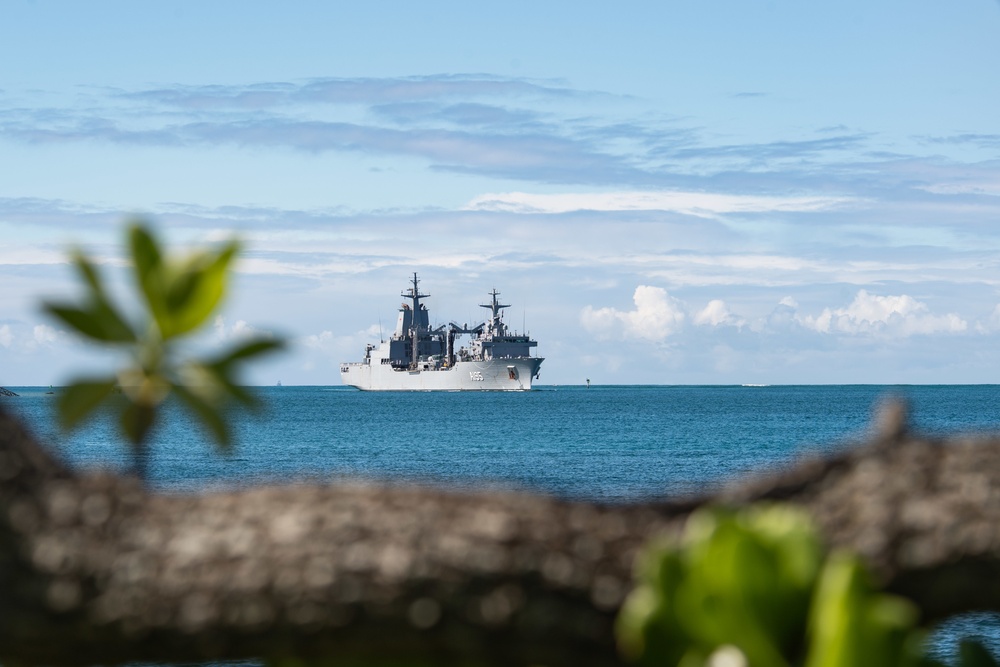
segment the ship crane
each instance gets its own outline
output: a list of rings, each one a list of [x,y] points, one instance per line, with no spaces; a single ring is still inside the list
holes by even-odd
[[[454,342],[456,337],[463,334],[476,335],[481,333],[486,323],[482,323],[470,329],[466,323],[460,326],[453,322],[448,325],[447,333],[446,352],[446,358],[449,366],[453,366],[455,362]]]

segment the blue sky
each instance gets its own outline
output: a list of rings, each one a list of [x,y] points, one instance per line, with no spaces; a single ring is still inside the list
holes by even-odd
[[[256,369],[246,380],[263,384],[339,384],[338,362],[355,359],[392,322],[409,274],[419,271],[435,321],[473,321],[494,286],[510,304],[509,322],[538,338],[543,383],[870,383],[996,382],[1000,358],[1000,2],[843,2],[506,3],[501,7],[416,3],[56,2],[12,0],[0,14],[0,386],[59,384],[81,368],[105,363],[39,313],[38,299],[75,293],[65,250],[76,243],[96,255],[123,295],[121,223],[136,213],[155,221],[162,237],[180,248],[237,234],[247,243],[231,299],[204,344],[258,330],[280,332],[295,343],[291,352]]]

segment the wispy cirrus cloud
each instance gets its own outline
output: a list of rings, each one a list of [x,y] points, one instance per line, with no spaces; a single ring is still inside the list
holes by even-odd
[[[398,124],[410,125],[440,122],[466,127],[517,128],[541,128],[544,115],[533,110],[470,102],[446,105],[428,102],[403,102],[399,103],[375,105],[369,109],[376,116]]]
[[[1000,134],[965,133],[961,134],[947,136],[927,137],[926,141],[933,144],[970,145],[984,149],[995,149],[1000,148]]]
[[[763,161],[797,158],[822,155],[834,152],[853,151],[864,145],[869,137],[861,134],[853,134],[795,141],[777,141],[762,143],[690,147],[662,151],[659,156],[682,160],[691,159],[749,159]]]
[[[914,226],[901,226],[898,238],[879,215],[863,209],[869,202],[824,198],[770,198],[694,192],[642,192],[588,193],[577,191],[543,196],[521,193],[486,194],[471,200],[463,210],[415,210],[360,212],[341,207],[324,210],[300,210],[266,207],[159,205],[154,219],[169,229],[175,243],[203,242],[237,228],[248,243],[248,254],[238,269],[243,273],[317,280],[394,265],[439,265],[473,270],[480,263],[544,270],[586,268],[598,278],[601,272],[622,272],[676,287],[835,285],[876,286],[883,282],[1000,285],[1000,231],[985,223],[974,237],[966,220],[944,219],[925,231],[930,238],[952,240],[918,246]],[[0,252],[9,266],[60,264],[66,243],[61,240],[86,229],[90,247],[107,254],[119,240],[118,227],[126,216],[122,211],[68,206],[65,202],[0,198],[0,231],[18,236],[20,243]],[[462,230],[460,244],[443,247],[439,240]],[[773,231],[765,236],[753,226],[762,216]],[[834,226],[827,218],[839,215],[849,219]],[[407,229],[407,243],[399,243],[400,229]],[[873,230],[866,226],[878,222],[884,226]]]
[[[488,134],[446,129],[405,130],[352,123],[274,119],[220,123],[200,122],[165,127],[155,130],[127,129],[115,123],[90,118],[68,127],[29,127],[8,125],[0,129],[0,135],[38,144],[55,144],[82,141],[144,146],[197,146],[228,145],[263,148],[288,148],[317,153],[334,151],[417,157],[429,161],[433,169],[471,173],[480,173],[519,179],[558,182],[589,182],[595,178],[620,182],[650,179],[618,157],[606,154],[578,140],[545,134]]]
[[[738,194],[797,196],[820,192],[825,196],[868,197],[889,202],[903,201],[917,191],[935,194],[992,194],[999,168],[983,167],[979,178],[962,177],[966,165],[929,157],[885,152],[877,134],[834,125],[766,141],[721,141],[690,119],[634,108],[636,100],[573,88],[565,83],[467,74],[382,78],[337,78],[231,86],[173,86],[134,91],[87,89],[84,102],[53,107],[51,98],[40,96],[37,108],[30,105],[30,95],[0,111],[0,139],[30,145],[102,144],[201,151],[235,147],[259,150],[295,150],[314,154],[359,155],[382,159],[400,157],[422,161],[420,168],[436,174],[463,175],[545,184],[719,192]],[[958,135],[938,141],[976,141],[988,146],[992,135]]]
[[[521,192],[491,193],[480,195],[468,203],[465,208],[471,210],[556,214],[578,211],[672,211],[697,216],[703,216],[724,213],[735,213],[791,211],[817,211],[844,206],[854,201],[848,197],[788,197],[737,195],[722,193],[671,191],[632,191],[628,192],[539,194]]]
[[[747,190],[757,191],[807,187],[816,180],[811,161],[828,161],[845,152],[860,150],[869,138],[861,133],[739,144],[721,144],[707,139],[703,129],[663,113],[634,115],[618,107],[635,102],[599,92],[574,89],[564,84],[479,75],[442,75],[377,79],[324,79],[295,83],[264,83],[241,86],[176,86],[137,91],[90,91],[86,104],[64,107],[19,105],[0,112],[0,139],[32,144],[108,143],[113,145],[205,149],[222,146],[414,157],[427,161],[426,168],[440,172],[555,184],[631,184],[637,187],[706,187],[705,179],[720,177]],[[767,175],[748,174],[770,164]]]
[[[588,94],[562,85],[479,74],[457,74],[378,78],[323,78],[300,83],[263,83],[241,86],[176,86],[120,94],[122,98],[190,109],[262,109],[307,103],[369,105],[379,105],[431,100],[499,97],[568,98]]]

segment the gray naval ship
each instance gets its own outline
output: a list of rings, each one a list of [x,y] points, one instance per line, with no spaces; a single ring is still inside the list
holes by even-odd
[[[341,364],[341,376],[346,385],[369,391],[523,391],[531,390],[532,380],[538,378],[542,358],[531,356],[531,349],[538,344],[527,335],[511,331],[503,321],[502,310],[510,306],[498,301],[499,292],[495,289],[490,292],[491,302],[480,306],[490,310],[489,319],[473,328],[452,323],[431,328],[427,308],[420,300],[431,296],[419,293],[417,273],[413,273],[412,286],[400,295],[408,300],[401,305],[394,333],[379,345],[368,344],[363,361]],[[456,348],[456,340],[465,334],[471,337],[467,346]]]

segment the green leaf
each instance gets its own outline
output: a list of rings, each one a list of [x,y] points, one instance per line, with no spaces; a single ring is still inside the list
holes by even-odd
[[[130,343],[135,341],[135,336],[131,329],[110,307],[106,308],[97,307],[88,309],[66,304],[46,302],[42,306],[44,311],[56,318],[79,334],[103,343]]]
[[[865,635],[865,603],[869,588],[863,568],[855,556],[844,553],[835,553],[828,559],[820,576],[810,615],[810,631],[811,639],[805,667],[853,667],[864,663],[868,646]]]
[[[706,532],[713,522],[695,523],[697,539],[689,544],[688,575],[678,588],[676,596],[679,622],[702,648],[709,652],[722,645],[730,644],[740,648],[752,665],[771,666],[788,665],[781,652],[781,643],[784,638],[774,631],[775,617],[780,618],[780,611],[773,611],[771,597],[778,588],[777,569],[772,553],[759,542],[756,535],[730,512],[719,512],[715,517],[714,528]]]
[[[665,544],[647,548],[637,561],[638,586],[631,592],[620,610],[615,626],[615,634],[620,651],[625,658],[649,666],[678,665],[692,641],[677,621],[674,601],[677,585],[685,575],[684,566],[677,549]]]
[[[266,338],[257,338],[238,344],[233,348],[227,351],[220,356],[206,364],[220,369],[227,370],[236,362],[246,360],[260,355],[277,351],[284,349],[285,343],[282,339]]]
[[[46,302],[43,305],[43,310],[53,316],[78,333],[101,342],[109,342],[113,340],[109,335],[99,317],[94,312],[71,305]]]
[[[75,381],[60,391],[56,402],[58,418],[61,428],[68,430],[76,427],[91,415],[111,395],[115,385],[115,378],[89,378]]]
[[[137,285],[153,318],[164,337],[168,337],[166,332],[170,327],[169,315],[165,299],[165,279],[163,261],[159,246],[154,238],[142,223],[133,223],[129,229],[129,243]]]
[[[172,390],[221,448],[229,448],[232,440],[225,410],[232,400],[253,407],[258,403],[255,395],[237,383],[236,372],[243,362],[284,346],[282,340],[256,339],[240,343],[205,362],[177,360],[173,339],[188,334],[207,322],[226,294],[229,271],[240,244],[233,240],[211,251],[192,253],[180,258],[169,258],[145,222],[137,221],[129,225],[127,236],[136,287],[145,312],[133,319],[124,317],[105,289],[98,266],[79,250],[70,256],[86,292],[81,303],[47,303],[44,309],[68,328],[91,340],[124,345],[130,353],[133,362],[116,372],[122,395],[117,398],[114,408],[122,431],[135,450],[138,471],[143,474],[142,449],[156,423],[162,403]],[[61,422],[69,429],[100,407],[116,385],[114,379],[103,379],[82,381],[65,390],[60,398]],[[181,386],[174,380],[180,376],[185,381]]]
[[[86,256],[77,250],[72,254],[72,260],[78,271],[90,289],[90,297],[93,304],[92,313],[100,322],[104,329],[108,340],[114,342],[133,342],[136,338],[135,334],[123,316],[121,316],[111,303],[105,291],[97,269]]]
[[[220,406],[230,399],[234,399],[249,408],[256,408],[260,405],[256,396],[250,393],[244,388],[234,383],[230,373],[213,365],[199,362],[189,362],[182,368],[181,375],[184,386],[210,404]]]
[[[997,667],[998,663],[986,648],[978,640],[966,638],[962,640],[959,647],[959,663],[960,667]]]
[[[128,402],[120,415],[120,424],[130,443],[137,452],[142,448],[155,422],[157,410],[154,406],[142,403]]]
[[[174,387],[176,394],[193,415],[198,419],[201,424],[213,437],[217,446],[223,450],[228,451],[232,445],[232,440],[227,423],[217,406],[185,385],[178,385]]]
[[[209,373],[218,384],[233,398],[243,405],[253,409],[259,408],[260,403],[258,397],[249,392],[237,382],[235,374],[242,362],[258,356],[283,349],[285,345],[283,340],[258,338],[239,344],[215,359],[201,364],[204,372]]]
[[[204,324],[220,303],[225,294],[228,280],[229,265],[240,247],[236,241],[229,241],[216,256],[204,255],[195,257],[171,280],[166,300],[170,316],[169,335],[174,336],[188,332]]]
[[[76,248],[71,255],[71,260],[86,283],[90,288],[92,293],[103,297],[104,291],[99,274],[96,268],[80,250]]]
[[[220,386],[224,388],[228,395],[247,408],[256,409],[260,408],[260,401],[257,396],[249,392],[246,388],[236,384],[230,376],[226,374],[217,374],[216,379]]]

